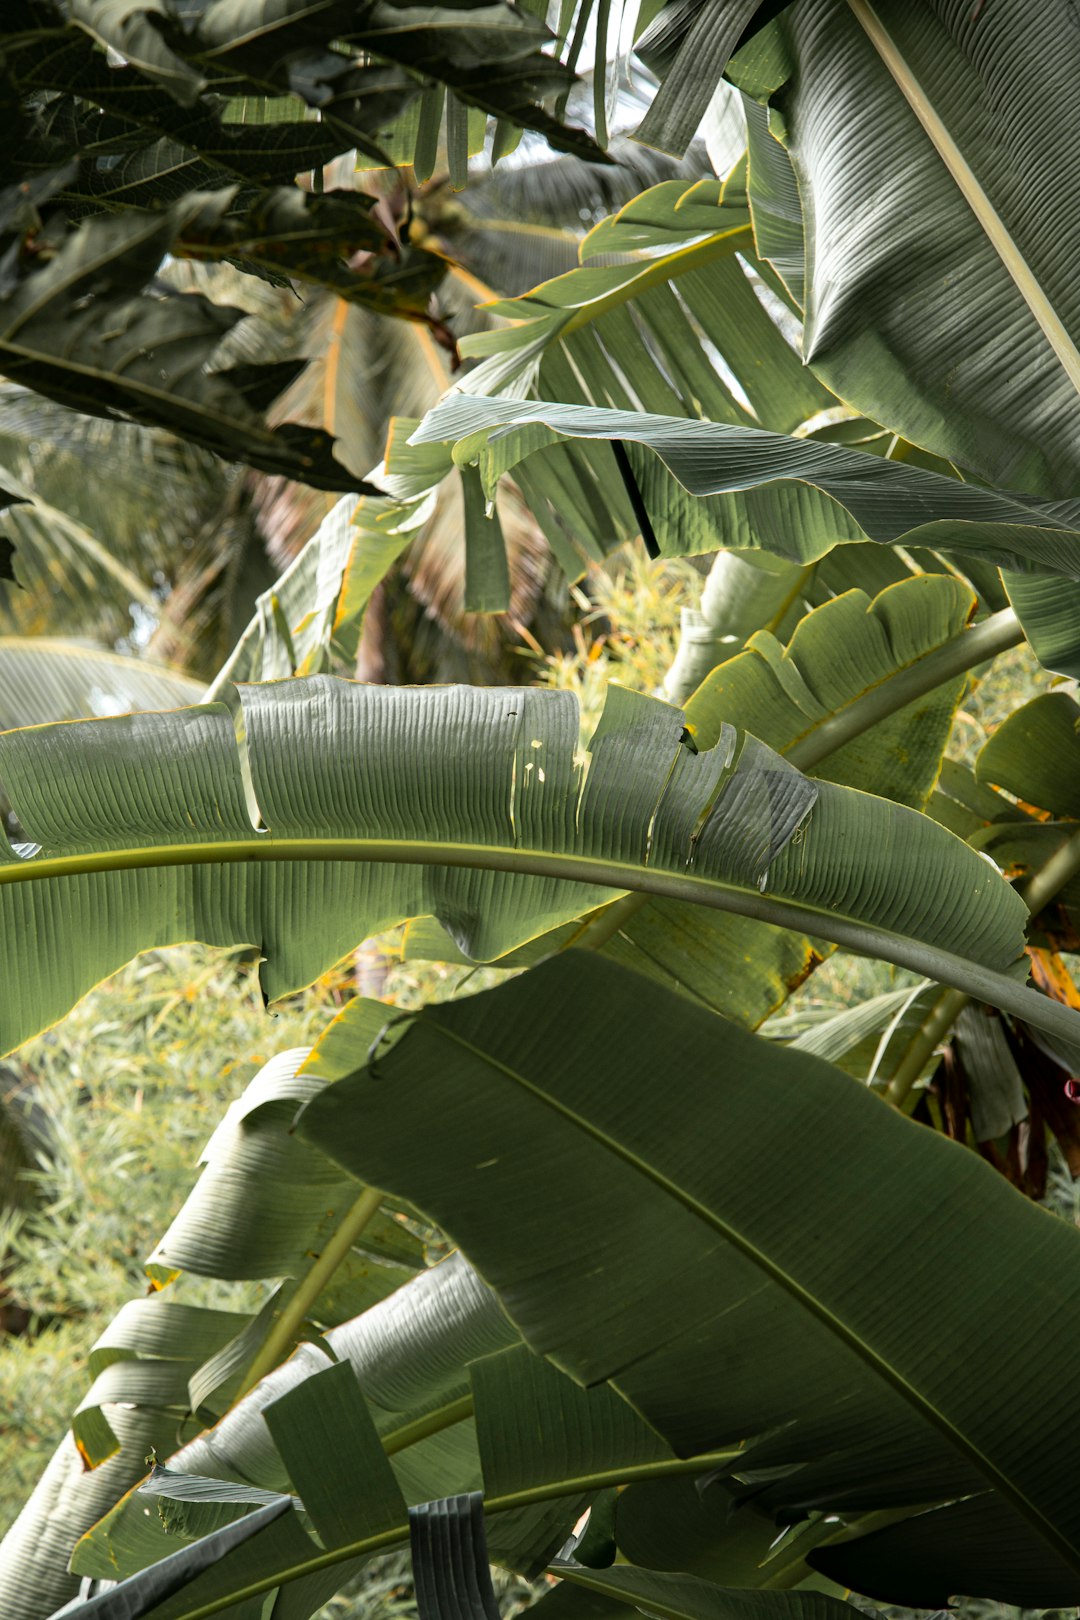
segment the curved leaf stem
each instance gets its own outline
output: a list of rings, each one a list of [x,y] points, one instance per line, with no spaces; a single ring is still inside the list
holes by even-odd
[[[686,1458],[671,1458],[554,1481],[483,1500],[485,1514],[505,1512],[570,1495],[578,1495],[622,1484],[680,1475],[700,1473],[731,1463],[742,1455],[742,1448],[735,1447]],[[272,1574],[250,1583],[242,1589],[209,1601],[183,1613],[181,1620],[203,1620],[284,1584],[307,1576],[346,1560],[367,1556],[408,1540],[408,1525],[402,1525],[313,1556],[288,1571]]]
[[[382,1436],[380,1441],[386,1455],[392,1455],[441,1431],[473,1416],[475,1407],[473,1394],[469,1393],[448,1404]]]
[[[964,992],[948,988],[935,1002],[905,1051],[885,1092],[886,1100],[898,1108],[903,1104],[938,1044],[950,1030],[960,1012],[970,999]]]
[[[806,771],[862,733],[936,687],[1018,645],[1026,639],[1015,610],[1006,607],[972,628],[967,629],[892,675],[822,721],[782,753],[798,769]]]
[[[1033,875],[1021,889],[1022,896],[1034,916],[1042,910],[1080,869],[1080,831],[1076,831]]]
[[[466,868],[524,874],[690,901],[819,937],[858,953],[890,961],[1010,1012],[1068,1041],[1080,1041],[1080,1013],[1054,1002],[1007,975],[909,937],[812,906],[682,872],[661,871],[635,863],[533,849],[427,841],[262,836],[220,843],[168,845],[98,851],[64,856],[26,858],[0,867],[0,884],[105,872],[258,862],[361,862]]]
[[[945,991],[932,1008],[904,1054],[885,1093],[886,1100],[899,1107],[903,1104],[937,1045],[946,1035],[971,997],[954,989]],[[1033,916],[1037,914],[1061,889],[1080,868],[1080,830],[1055,852],[1030,878],[1020,891]]]

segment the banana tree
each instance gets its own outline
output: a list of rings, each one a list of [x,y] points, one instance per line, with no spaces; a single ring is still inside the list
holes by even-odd
[[[274,474],[364,494],[357,523],[343,502],[277,585],[202,705],[0,733],[9,833],[0,846],[1,1046],[45,1026],[138,949],[193,937],[258,949],[268,999],[299,989],[370,933],[407,921],[406,950],[502,967],[510,982],[408,1019],[356,1000],[309,1055],[282,1054],[217,1132],[192,1196],[147,1263],[156,1295],[129,1305],[92,1353],[93,1380],[66,1441],[0,1556],[8,1600],[44,1617],[86,1580],[87,1615],[308,1615],[375,1551],[410,1542],[423,1620],[492,1613],[486,1556],[563,1582],[545,1603],[572,1613],[841,1620],[844,1586],[911,1605],[944,1605],[956,1591],[1049,1606],[1080,1597],[1080,1504],[1070,1470],[1080,1422],[1070,1361],[1077,1238],[967,1149],[934,1055],[963,1066],[976,1141],[1017,1129],[1017,1089],[975,1003],[992,1006],[1065,1073],[1080,1026],[1055,949],[1073,941],[1075,704],[1055,692],[996,731],[972,773],[942,759],[973,673],[1026,636],[1052,668],[1072,668],[1080,537],[1072,493],[1076,372],[1061,257],[1017,192],[1067,198],[1070,158],[1028,115],[1000,119],[1037,82],[1064,126],[1073,95],[1052,43],[1064,6],[1017,35],[1015,8],[835,4],[666,6],[637,43],[663,83],[638,135],[683,151],[725,68],[748,136],[745,162],[651,188],[590,233],[579,266],[495,307],[496,326],[461,346],[477,364],[423,422],[398,423],[377,478],[334,460],[327,434],[263,416],[288,373],[238,364],[233,318],[142,288],[164,251],[318,283],[448,341],[427,301],[443,261],[352,198],[289,185],[348,146],[429,166],[443,127],[455,184],[487,114],[505,152],[519,123],[595,158],[565,116],[571,74],[595,25],[600,56],[621,30],[615,7],[561,6],[554,55],[532,11],[403,11],[341,2],[310,16],[261,5],[117,6],[88,0],[6,27],[4,57],[35,164],[7,219],[14,267],[0,361],[30,388],[177,431]],[[583,758],[575,702],[534,688],[367,689],[323,674],[356,654],[363,607],[450,477],[462,478],[462,525],[478,606],[501,606],[498,507],[510,473],[569,578],[637,533],[656,553],[721,554],[665,702],[614,687]],[[753,1032],[837,944],[916,970],[917,984],[790,1044]],[[168,332],[189,314],[183,352],[107,355],[91,399],[74,359],[105,330]],[[248,1311],[215,1314],[182,1291],[191,1275],[259,1282]],[[265,126],[233,115],[216,90],[295,112]],[[435,1265],[419,1234],[456,1248]],[[39,294],[73,298],[45,321]],[[55,159],[74,130],[78,169]]]

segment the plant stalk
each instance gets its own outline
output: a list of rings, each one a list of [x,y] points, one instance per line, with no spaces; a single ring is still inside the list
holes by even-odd
[[[247,1370],[237,1395],[237,1401],[281,1363],[292,1349],[298,1332],[315,1302],[359,1235],[379,1210],[383,1195],[381,1191],[366,1187],[329,1239],[278,1316],[265,1340]]]
[[[1036,915],[1056,896],[1065,885],[1080,869],[1080,831],[1077,831],[1033,874],[1020,891],[1032,915]]]
[[[971,998],[958,990],[951,989],[944,992],[929,1013],[904,1054],[885,1093],[886,1100],[898,1107],[903,1104],[937,1045],[950,1030],[961,1010]],[[1029,879],[1020,892],[1032,915],[1037,914],[1080,869],[1080,831],[1077,831]]]
[[[950,1030],[957,1016],[971,998],[957,989],[947,989],[936,1001],[906,1049],[885,1092],[885,1100],[897,1107],[901,1107],[938,1044]]]
[[[386,1455],[392,1455],[406,1448],[473,1416],[474,1410],[474,1396],[469,1393],[446,1405],[392,1431],[381,1437],[381,1445]]]
[[[1024,642],[1024,631],[1014,610],[1006,607],[970,629],[965,630],[864,693],[820,723],[783,752],[786,759],[806,772],[827,756],[934,688]]]

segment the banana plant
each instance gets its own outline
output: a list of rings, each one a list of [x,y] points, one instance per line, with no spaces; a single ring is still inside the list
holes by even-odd
[[[430,83],[451,90],[459,107],[478,106],[511,124],[528,122],[571,150],[602,158],[593,140],[552,116],[542,101],[570,86],[574,73],[542,52],[549,33],[539,18],[506,8],[430,9],[402,20],[374,5],[342,5],[320,17],[324,35],[301,16],[284,21],[270,5],[202,7],[195,17],[166,2],[149,11],[96,0],[39,0],[27,15],[11,16],[0,28],[12,139],[5,152],[2,233],[8,268],[0,303],[0,362],[7,377],[82,411],[164,427],[224,457],[340,492],[360,487],[360,469],[348,469],[334,456],[330,436],[295,422],[268,426],[265,409],[297,371],[298,364],[228,365],[221,358],[222,342],[239,315],[192,294],[180,298],[154,278],[165,255],[233,262],[260,278],[308,281],[378,310],[422,323],[452,347],[452,340],[429,306],[445,267],[441,256],[400,237],[362,193],[303,190],[294,177],[358,146],[385,159],[378,137]],[[223,98],[239,87],[245,104],[236,118]],[[289,110],[270,125],[254,117],[254,107],[278,111]]]

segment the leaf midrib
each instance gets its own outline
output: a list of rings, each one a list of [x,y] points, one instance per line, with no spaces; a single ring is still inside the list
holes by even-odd
[[[694,902],[824,938],[832,943],[887,960],[997,1006],[1069,1041],[1080,1041],[1080,1014],[1007,976],[954,953],[903,934],[794,900],[777,897],[715,879],[628,862],[507,845],[359,838],[274,837],[268,834],[215,842],[118,848],[58,856],[35,856],[0,865],[0,893],[6,884],[142,869],[260,862],[329,861],[457,867],[518,873]]]
[[[986,1478],[1019,1510],[1071,1568],[1080,1571],[1080,1552],[1046,1517],[1040,1508],[936,1405],[851,1326],[727,1219],[709,1207],[629,1146],[552,1095],[544,1086],[477,1046],[437,1018],[428,1021],[427,1029],[455,1044],[494,1071],[504,1076],[649,1182],[723,1238],[819,1321],[977,1466]]]

